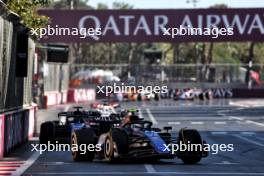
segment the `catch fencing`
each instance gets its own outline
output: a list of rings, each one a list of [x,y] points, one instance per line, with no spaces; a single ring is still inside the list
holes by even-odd
[[[62,64],[46,63],[45,61],[44,66],[44,90],[45,92],[54,91],[58,91],[67,90],[68,88],[69,67],[69,65],[67,64]]]
[[[16,47],[17,37],[16,39],[17,34],[16,27],[12,21],[9,21],[0,16],[0,112],[3,112],[20,108],[24,105],[29,105],[32,101],[32,79],[34,60],[35,47],[35,43],[30,38],[28,41],[28,64],[27,77],[16,77]]]
[[[137,85],[137,84],[142,85],[167,85],[171,88],[189,88],[193,87],[202,88],[248,88],[248,83],[246,78],[247,76],[248,68],[248,64],[212,64],[208,65],[196,64],[185,64],[151,65],[141,64],[137,65],[119,64],[110,64],[102,65],[98,64],[94,65],[84,64],[77,64],[71,66],[71,75],[89,70],[94,70],[99,69],[112,71],[114,75],[119,77],[122,82],[126,83],[127,81]],[[250,76],[251,84],[252,88],[264,88],[264,64],[253,64],[250,72]],[[80,79],[87,79],[88,76],[80,74]]]

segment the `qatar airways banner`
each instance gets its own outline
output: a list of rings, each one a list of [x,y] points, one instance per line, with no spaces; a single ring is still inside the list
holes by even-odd
[[[44,29],[33,29],[32,34],[40,32],[40,37],[42,42],[129,42],[175,42],[212,41],[218,42],[223,41],[264,41],[264,9],[255,9],[189,9],[135,10],[40,10],[39,13],[51,17],[51,24]]]

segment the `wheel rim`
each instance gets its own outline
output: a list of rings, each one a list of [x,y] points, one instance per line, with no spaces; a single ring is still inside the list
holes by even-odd
[[[77,154],[77,151],[73,150],[75,151],[72,150],[72,154],[73,158],[76,158]],[[72,146],[73,144],[76,145],[77,143],[77,142],[74,136],[72,139]]]
[[[110,153],[110,141],[108,137],[105,143],[105,152],[108,157]]]
[[[104,150],[105,156],[106,159],[110,159],[111,157],[112,148],[111,147],[111,141],[109,137],[108,136],[105,142]]]

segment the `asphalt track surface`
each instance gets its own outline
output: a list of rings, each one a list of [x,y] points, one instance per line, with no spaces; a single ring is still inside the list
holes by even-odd
[[[32,146],[28,145],[23,149],[16,151],[18,155],[23,152],[26,153],[31,153],[31,157],[25,161],[28,168],[20,171],[24,176],[35,175],[128,175],[161,175],[165,176],[174,175],[264,175],[264,163],[263,159],[264,153],[264,107],[249,107],[230,105],[230,100],[223,100],[184,102],[176,102],[165,100],[158,102],[133,102],[123,103],[122,107],[138,107],[140,110],[140,115],[153,122],[154,126],[159,127],[171,125],[175,134],[182,127],[194,128],[200,130],[202,137],[210,144],[234,144],[234,151],[230,152],[220,152],[217,154],[210,154],[207,158],[203,158],[199,164],[193,165],[184,165],[181,160],[176,158],[173,160],[163,160],[159,162],[142,163],[139,161],[128,163],[110,164],[104,161],[98,160],[91,162],[73,162],[70,152],[46,152],[40,155],[36,152],[30,152]],[[69,110],[73,105],[61,105],[63,106],[54,107],[48,110],[43,110],[38,112],[38,125],[44,121],[56,119],[57,113],[62,110]],[[19,175],[19,172],[14,173]]]

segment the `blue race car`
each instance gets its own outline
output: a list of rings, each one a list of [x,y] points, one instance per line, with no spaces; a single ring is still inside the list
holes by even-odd
[[[69,143],[71,140],[71,136],[72,132],[79,129],[83,129],[90,128],[94,130],[98,135],[101,133],[105,132],[103,126],[101,126],[97,125],[102,123],[106,124],[119,123],[121,122],[118,114],[110,114],[109,117],[103,116],[102,115],[100,111],[94,110],[85,111],[81,111],[82,107],[74,107],[75,111],[63,112],[58,113],[58,120],[52,121],[48,121],[41,124],[40,131],[39,140],[40,144],[55,143],[55,141],[61,142],[65,142]],[[108,119],[112,119],[111,121]]]
[[[72,145],[79,145],[84,144],[89,145],[91,144],[96,145],[101,144],[101,151],[88,151],[84,154],[81,154],[80,151],[72,151],[72,156],[75,161],[86,160],[92,161],[96,156],[100,159],[104,159],[110,162],[125,160],[139,159],[141,160],[151,161],[163,159],[172,159],[176,157],[180,158],[185,164],[194,164],[199,162],[201,158],[207,156],[207,152],[203,150],[203,146],[204,142],[197,130],[187,129],[181,129],[177,140],[169,131],[173,128],[168,126],[162,130],[158,128],[153,128],[150,121],[141,120],[138,116],[132,115],[129,122],[123,123],[118,127],[112,126],[109,131],[98,136],[92,128],[81,129],[73,131],[72,136]],[[201,146],[201,150],[193,151],[180,151],[175,149],[176,144],[196,144]]]

